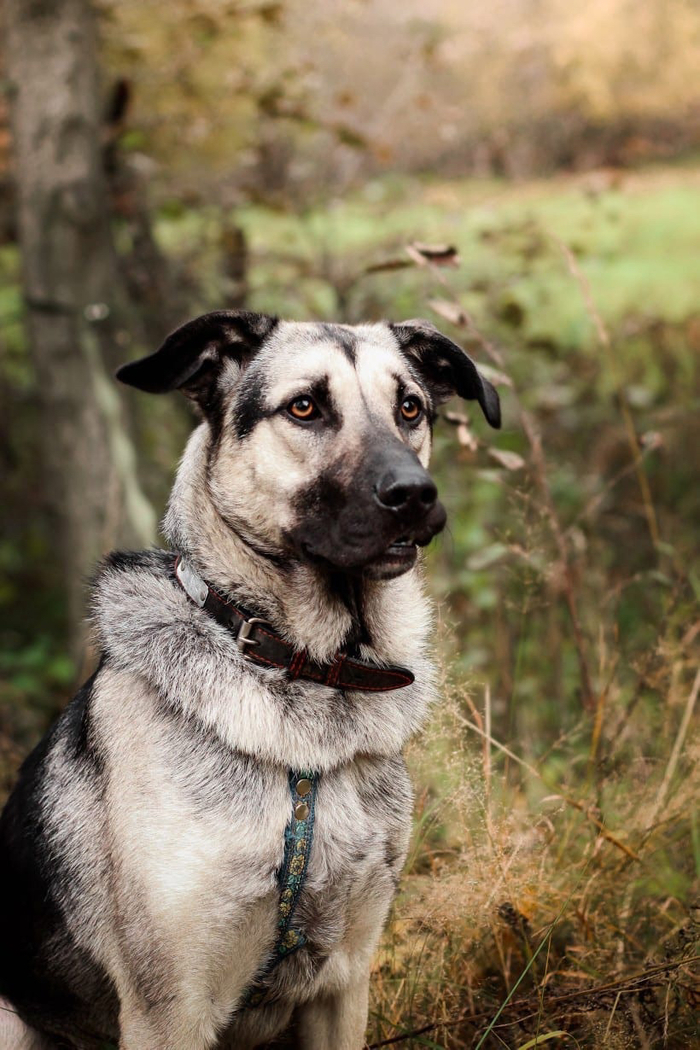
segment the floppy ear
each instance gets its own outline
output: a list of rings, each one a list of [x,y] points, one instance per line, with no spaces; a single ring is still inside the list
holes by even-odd
[[[116,379],[149,393],[162,393],[178,389],[205,407],[210,400],[220,371],[227,357],[241,359],[245,354],[255,351],[278,323],[276,317],[241,311],[219,311],[206,314],[186,323],[169,335],[161,347],[153,354],[121,366],[116,373]]]
[[[396,337],[402,350],[423,377],[436,402],[440,404],[456,393],[462,398],[478,400],[488,424],[497,429],[501,424],[500,400],[497,392],[490,382],[481,375],[472,359],[455,343],[437,330],[431,322],[423,319],[413,319],[399,324],[390,324],[390,328]]]

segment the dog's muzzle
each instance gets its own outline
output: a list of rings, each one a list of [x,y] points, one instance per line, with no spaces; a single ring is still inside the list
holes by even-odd
[[[446,512],[438,500],[436,485],[413,451],[402,442],[380,432],[365,444],[364,457],[352,473],[346,463],[333,464],[317,482],[302,494],[296,505],[298,516],[296,524],[285,536],[289,544],[306,559],[340,571],[385,580],[402,574],[412,568],[417,558],[417,547],[426,545],[446,524]]]

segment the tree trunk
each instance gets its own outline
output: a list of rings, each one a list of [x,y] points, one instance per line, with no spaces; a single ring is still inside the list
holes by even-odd
[[[41,400],[47,509],[55,524],[56,544],[54,557],[60,559],[65,577],[68,618],[78,653],[84,607],[84,582],[98,556],[117,542],[149,541],[154,533],[153,513],[139,489],[117,395],[108,374],[118,359],[129,357],[128,311],[112,239],[100,140],[101,122],[94,13],[88,0],[5,0],[7,70],[11,83],[11,111],[23,276],[29,343]]]

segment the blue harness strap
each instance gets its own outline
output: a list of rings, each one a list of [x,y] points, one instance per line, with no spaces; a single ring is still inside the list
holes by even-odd
[[[280,961],[304,945],[307,941],[304,933],[293,925],[294,912],[305,881],[313,838],[316,796],[318,776],[308,771],[290,771],[289,784],[292,802],[292,816],[285,830],[285,845],[283,862],[278,877],[280,892],[277,927],[278,931],[277,939],[269,960],[257,976],[253,984],[244,997],[243,1006],[254,1007],[265,1001],[269,990],[266,985],[265,980]]]

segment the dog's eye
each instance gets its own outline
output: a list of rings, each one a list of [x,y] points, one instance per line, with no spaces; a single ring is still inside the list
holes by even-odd
[[[421,417],[423,410],[421,403],[416,397],[410,396],[403,400],[400,407],[400,411],[403,419],[409,422],[415,422]]]
[[[294,418],[301,421],[309,421],[318,418],[320,414],[318,407],[311,397],[303,396],[295,399],[287,406],[287,412]]]

